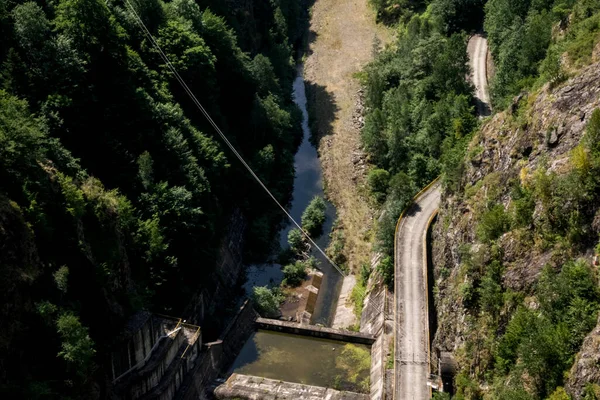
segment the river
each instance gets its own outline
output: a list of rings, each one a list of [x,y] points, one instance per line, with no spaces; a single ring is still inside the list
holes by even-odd
[[[308,120],[307,104],[303,74],[303,65],[298,65],[297,76],[293,85],[293,100],[302,112],[302,127],[303,137],[302,142],[295,156],[295,174],[293,194],[293,198],[289,212],[296,221],[300,222],[302,213],[314,196],[324,196],[323,175],[316,148],[310,143],[310,131]],[[324,274],[315,309],[311,320],[312,324],[332,325],[342,281],[340,273],[316,249],[312,249],[312,254],[320,263],[319,268]],[[280,265],[275,263],[258,264],[247,267],[247,281],[244,286],[247,293],[251,293],[252,287],[268,285],[272,286],[279,285],[284,277]],[[336,218],[336,211],[334,206],[327,200],[326,219],[322,236],[313,239],[323,250],[329,245],[331,229]],[[285,248],[287,244],[287,235],[294,225],[290,222],[281,230],[279,239],[281,248]]]

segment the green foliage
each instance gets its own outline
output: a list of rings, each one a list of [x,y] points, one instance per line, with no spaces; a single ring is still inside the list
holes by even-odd
[[[288,233],[288,243],[292,251],[296,254],[298,254],[306,248],[306,244],[304,240],[304,236],[301,231],[297,228],[292,228]]]
[[[600,399],[600,385],[593,383],[589,383],[585,386],[583,398],[585,400],[596,400]]]
[[[536,392],[541,397],[547,396],[563,382],[565,370],[571,366],[573,358],[587,333],[595,326],[598,311],[600,307],[600,292],[597,286],[595,273],[586,263],[582,262],[567,262],[559,273],[549,267],[545,268],[538,284],[537,298],[540,303],[540,312],[527,309],[523,307],[519,308],[509,323],[497,349],[496,356],[496,368],[501,371],[507,371],[519,367],[532,378]]]
[[[93,359],[96,352],[94,348],[94,343],[88,333],[88,329],[82,325],[77,316],[69,312],[65,312],[60,314],[56,322],[57,329],[62,339],[62,350],[57,354],[61,357],[72,367],[81,378],[87,378],[91,370],[94,366]]]
[[[65,199],[66,209],[73,217],[77,218],[81,218],[85,212],[85,208],[86,206],[82,191],[74,184],[72,178],[61,173],[58,173],[57,175],[60,186]]]
[[[568,394],[563,387],[558,387],[548,398],[548,400],[571,400],[571,398]]]
[[[382,202],[386,196],[390,178],[389,172],[383,169],[378,169],[370,170],[367,177],[368,183],[372,194],[374,195],[378,202]]]
[[[468,32],[479,29],[483,20],[484,13],[483,12],[484,0],[435,0],[430,2],[430,8],[436,24],[443,32],[450,34],[464,30]]]
[[[521,91],[529,89],[538,79],[538,85],[548,81],[554,86],[568,77],[563,68],[562,55],[566,52],[572,64],[579,66],[589,63],[594,46],[600,39],[600,6],[588,6],[585,0],[569,0],[518,2],[511,0],[489,0],[485,6],[485,30],[488,34],[490,49],[495,60],[496,73],[491,83],[492,101],[497,108],[505,108],[513,97]],[[553,40],[552,35],[553,26],[565,29],[565,34]]]
[[[338,266],[343,269],[347,268],[346,263],[345,249],[346,241],[345,232],[343,228],[339,226],[337,220],[334,222],[334,226],[330,235],[331,240],[329,245],[326,250],[327,255]]]
[[[533,222],[533,214],[535,206],[535,202],[531,191],[518,185],[512,189],[511,196],[513,201],[512,206],[512,220],[511,225],[514,227],[529,227]]]
[[[274,290],[267,288],[269,287],[264,286],[264,287],[253,287],[252,299],[257,310],[262,316],[270,318],[280,316],[279,307],[282,299],[276,294]]]
[[[303,229],[312,237],[317,237],[322,234],[323,226],[326,219],[326,205],[325,200],[321,197],[315,196],[304,211],[301,218],[301,224]]]
[[[583,140],[584,145],[593,153],[596,158],[600,158],[600,109],[595,109],[586,128],[586,131]]]
[[[434,392],[432,398],[435,400],[451,400],[451,396],[449,393],[445,392]]]
[[[457,32],[466,21],[462,20],[463,11],[477,6],[478,2],[436,0],[432,4],[429,12],[402,19],[397,41],[377,55],[375,60],[365,68],[364,79],[366,87],[366,106],[365,123],[361,135],[362,142],[376,168],[369,173],[369,185],[376,198],[382,205],[382,213],[376,233],[376,248],[388,256],[392,254],[394,233],[397,220],[403,210],[409,205],[414,194],[442,173],[447,186],[456,187],[462,174],[462,160],[469,137],[478,124],[473,107],[472,88],[464,79],[469,74],[466,53],[466,35]],[[387,7],[387,2],[373,4],[380,13]]]
[[[316,267],[316,260],[313,256],[308,260],[299,260],[292,264],[287,265],[283,267],[283,271],[284,279],[283,284],[293,287],[300,285],[307,275],[308,269]]]
[[[69,270],[67,266],[61,266],[53,275],[56,284],[59,290],[66,294],[68,286],[68,282]]]
[[[394,262],[392,257],[387,256],[382,259],[378,265],[377,269],[382,275],[386,284],[390,289],[393,288],[394,278]]]
[[[359,321],[361,316],[364,304],[364,301],[366,297],[366,282],[362,281],[357,281],[353,288],[351,293],[350,298],[354,306],[354,313]]]
[[[489,242],[495,240],[508,230],[510,223],[509,215],[506,213],[502,204],[498,204],[483,212],[479,220],[477,227],[477,235],[479,239],[484,242]]]
[[[336,358],[336,367],[345,371],[346,375],[346,381],[358,386],[360,392],[367,393],[369,392],[370,373],[371,361],[371,355],[369,349],[365,347],[348,343],[344,345],[339,357]]]
[[[15,366],[22,359],[32,360],[23,368],[3,374],[3,384],[10,388],[8,397],[27,398],[44,394],[82,399],[92,392],[105,390],[90,362],[96,342],[100,360],[107,358],[126,319],[140,308],[171,314],[183,309],[196,291],[212,289],[214,263],[234,214],[247,222],[246,260],[263,258],[271,249],[282,217],[239,163],[233,163],[206,122],[138,26],[126,4],[117,1],[61,0],[50,2],[3,2],[0,6],[0,88],[0,218],[8,251],[1,252],[0,266],[18,267],[19,275],[4,274],[9,287],[2,301],[15,306],[0,313],[0,319],[14,321],[8,330],[2,330],[1,362]],[[218,1],[150,0],[131,3],[199,100],[281,203],[289,202],[294,175],[293,154],[301,136],[300,113],[292,101],[293,52],[307,21],[298,1],[284,0],[251,5]],[[31,334],[48,338],[42,345],[32,345]],[[77,327],[76,314],[88,328]]]

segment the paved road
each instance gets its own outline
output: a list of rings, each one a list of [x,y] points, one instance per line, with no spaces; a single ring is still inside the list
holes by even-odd
[[[437,183],[421,194],[401,220],[396,234],[395,265],[395,343],[394,400],[421,400],[429,398],[430,392],[427,382],[430,369],[429,362],[428,310],[426,282],[426,257],[424,245],[427,224],[440,205],[440,184]],[[468,46],[470,65],[473,72],[472,79],[476,89],[475,95],[478,102],[478,112],[480,116],[490,115],[490,111],[487,78],[487,41],[482,35],[474,35],[470,40]]]
[[[424,241],[428,222],[439,206],[440,200],[440,185],[438,182],[422,194],[405,214],[400,223],[396,237],[395,262],[395,305],[396,309],[395,318],[395,371],[394,400],[421,400],[429,397],[429,390],[427,386],[427,380],[429,373],[428,316],[425,278],[426,270]]]
[[[487,40],[481,34],[475,34],[469,41],[467,49],[469,56],[469,63],[472,73],[472,77],[471,77],[476,89],[475,96],[478,101],[478,112],[480,116],[486,116],[490,114],[490,104],[487,81],[487,55],[488,51]]]

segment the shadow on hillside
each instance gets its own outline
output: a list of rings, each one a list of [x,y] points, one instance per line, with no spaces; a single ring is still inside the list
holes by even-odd
[[[307,101],[308,120],[311,133],[310,141],[315,146],[321,139],[333,133],[333,122],[339,109],[331,92],[327,91],[325,87],[305,80],[305,86]]]
[[[486,117],[490,115],[491,115],[491,110],[489,105],[478,98],[474,98],[477,110],[480,117]]]

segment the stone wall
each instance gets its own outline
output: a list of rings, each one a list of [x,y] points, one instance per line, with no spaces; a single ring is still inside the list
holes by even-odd
[[[217,341],[205,344],[199,356],[192,372],[186,377],[181,389],[174,399],[181,400],[204,399],[210,395],[210,391],[214,388],[216,379],[229,369],[243,346],[255,330],[255,321],[259,315],[254,310],[250,301],[247,299]]]
[[[218,399],[271,400],[279,399],[330,400],[369,400],[368,395],[351,392],[339,391],[333,389],[287,382],[252,376],[236,374],[232,374],[225,384],[221,385],[215,390],[215,394]]]
[[[341,341],[353,343],[372,345],[375,341],[374,335],[360,332],[344,331],[332,328],[323,327],[315,325],[309,325],[290,322],[263,318],[256,319],[256,325],[258,329],[262,329],[286,333]]]
[[[238,287],[240,276],[243,269],[243,260],[242,256],[243,250],[244,235],[246,230],[246,219],[239,210],[233,213],[229,226],[228,232],[221,245],[215,267],[215,273],[210,277],[210,281],[205,283],[202,289],[197,292],[190,300],[187,307],[182,314],[182,317],[191,323],[202,326],[207,317],[215,314],[218,309],[229,299],[236,297],[235,294]]]
[[[149,396],[163,400],[171,399],[187,391],[186,387],[179,387],[193,380],[193,372],[204,365],[209,372],[205,376],[215,378],[228,361],[232,361],[248,336],[244,336],[247,330],[230,329],[239,320],[241,326],[252,325],[255,318],[253,309],[250,305],[240,310],[231,323],[222,333],[219,342],[225,336],[228,340],[221,343],[202,347],[202,339],[199,337],[188,350],[185,341],[190,339],[189,335],[173,334],[170,338],[164,337],[168,330],[165,323],[170,317],[154,315],[146,311],[141,312],[132,317],[123,333],[121,342],[112,353],[109,361],[112,385],[111,391],[120,399],[142,399]],[[209,331],[212,338],[217,336],[227,321],[223,322],[223,305],[236,297],[243,265],[242,261],[243,241],[246,228],[246,221],[241,212],[237,211],[232,215],[227,234],[223,240],[216,263],[214,272],[207,281],[201,283],[202,288],[190,300],[180,319],[171,319],[172,329],[182,320],[202,326],[204,331]],[[248,325],[246,319],[253,321]]]
[[[372,260],[371,267],[373,272],[367,285],[367,294],[365,298],[360,324],[360,331],[374,336],[376,339],[371,348],[370,400],[378,400],[391,399],[392,393],[392,375],[387,372],[387,361],[391,351],[391,344],[393,340],[393,306],[392,302],[393,298],[383,281],[382,277],[376,270],[380,257],[376,255]]]
[[[172,398],[172,394],[178,389],[185,375],[194,365],[202,344],[202,337],[199,327],[183,323],[181,319],[175,319],[142,312],[138,314],[133,318],[129,328],[138,327],[124,343],[123,351],[114,353],[111,361],[112,379],[112,387],[114,395],[121,399],[131,400],[153,398],[164,400]]]

